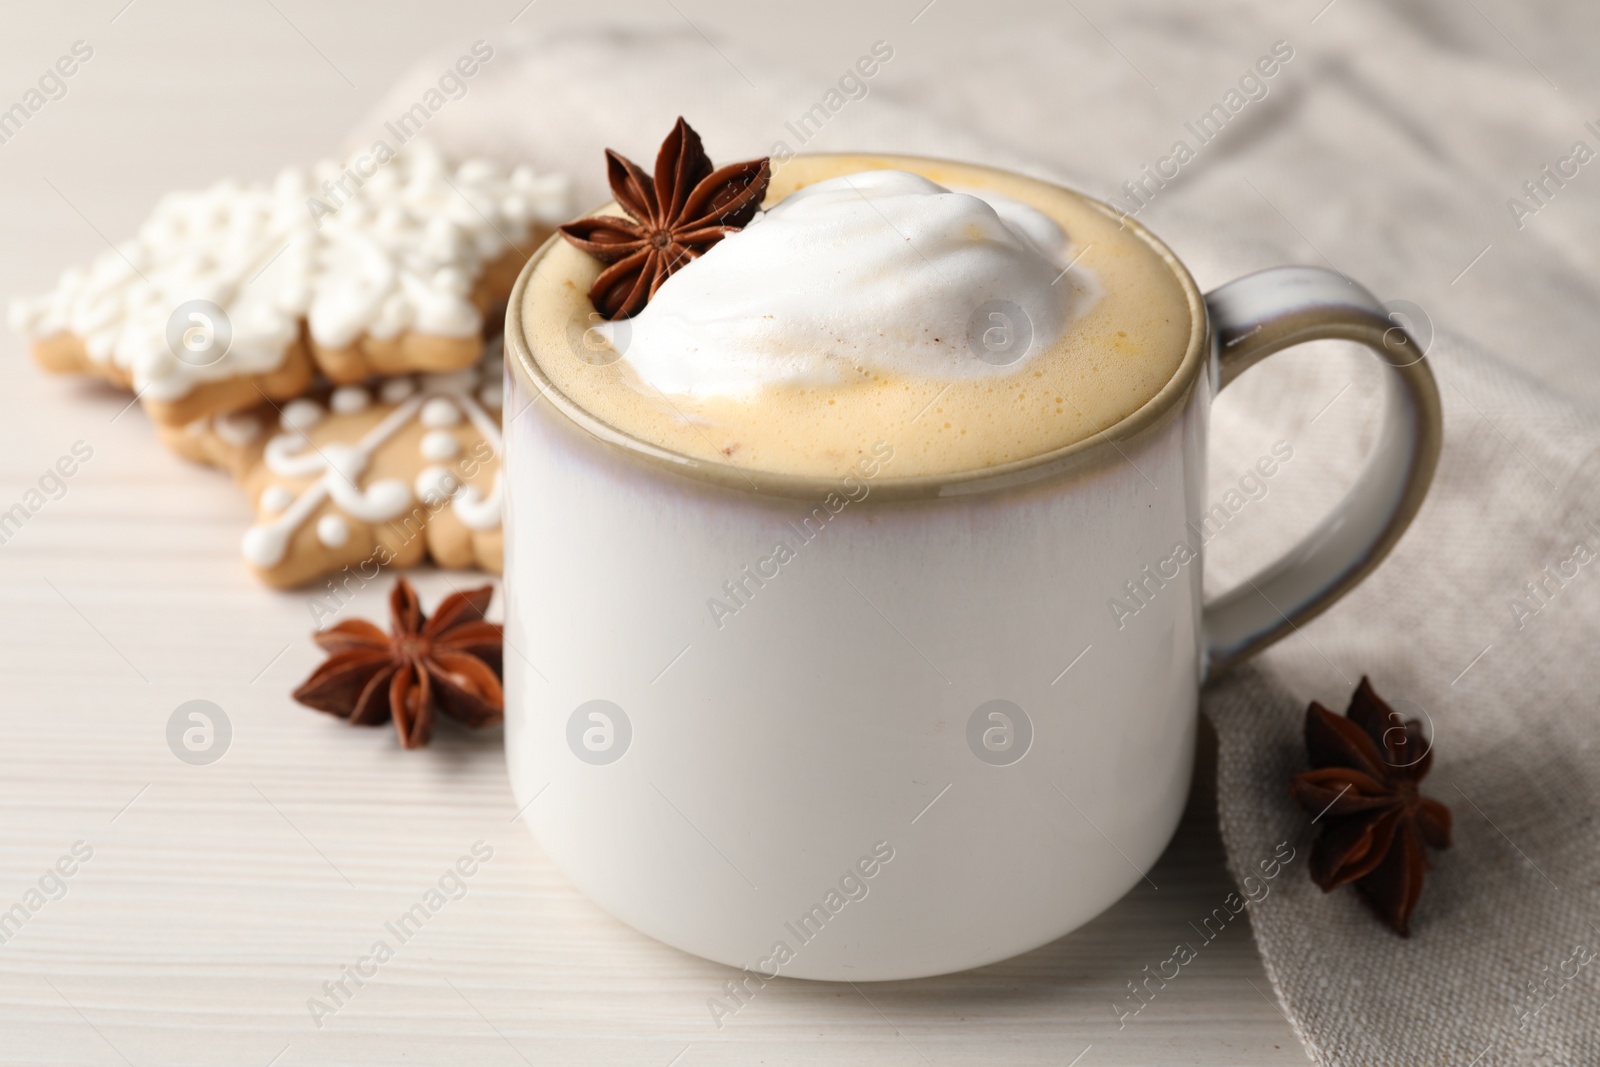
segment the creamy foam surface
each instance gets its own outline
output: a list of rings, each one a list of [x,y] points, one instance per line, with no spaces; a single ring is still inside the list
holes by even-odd
[[[796,191],[668,279],[636,317],[598,329],[648,386],[671,396],[741,398],[759,404],[761,391],[771,386],[836,387],[885,375],[956,380],[1005,377],[1055,342],[1076,310],[1090,302],[1094,287],[1087,272],[1065,279],[1067,236],[1049,216],[1013,199],[954,192],[908,171],[879,169],[828,179]],[[975,358],[968,335],[975,308],[1002,318],[982,326],[993,334],[989,359]]]
[[[821,156],[793,158],[774,177],[763,216],[673,276],[634,320],[608,325],[594,316],[586,293],[601,265],[561,241],[548,248],[526,290],[522,321],[530,348],[550,381],[571,400],[616,429],[672,451],[752,469],[807,475],[841,474],[883,441],[895,451],[883,474],[898,477],[983,469],[1049,452],[1103,431],[1142,406],[1172,378],[1188,347],[1192,324],[1187,292],[1157,249],[1095,204],[1058,187],[986,168],[901,157]]]

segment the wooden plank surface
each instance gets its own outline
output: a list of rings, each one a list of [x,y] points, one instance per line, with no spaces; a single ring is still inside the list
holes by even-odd
[[[0,947],[0,1064],[600,1063],[605,1064],[1290,1064],[1304,1059],[1271,994],[1242,918],[1120,1031],[1111,1006],[1228,894],[1205,767],[1176,841],[1151,876],[1111,911],[1070,937],[1018,959],[943,979],[863,987],[778,980],[720,1029],[705,1006],[732,972],[649,941],[600,913],[562,880],[514,818],[498,737],[445,730],[428,752],[401,753],[386,732],[353,730],[290,703],[286,693],[317,661],[306,594],[270,592],[251,582],[236,554],[248,509],[222,476],[187,466],[158,447],[143,415],[115,391],[36,372],[11,336],[0,342],[0,509],[11,506],[78,440],[94,455],[0,551],[3,770],[0,774],[0,912],[46,882],[49,898]],[[229,5],[113,0],[8,10],[0,95],[17,95],[76,40],[90,41],[96,55],[0,152],[3,292],[42,292],[60,270],[130,233],[161,191],[235,175],[257,178],[334,151],[346,129],[417,55],[445,40],[498,32],[512,19],[582,20],[585,6],[551,0],[518,14],[521,3],[319,5],[297,0]],[[314,1021],[309,1005],[478,840],[495,850],[466,888],[328,1017]],[[227,756],[207,767],[175,759],[165,736],[173,709],[193,698],[215,702],[232,725]],[[46,873],[79,842],[93,855],[58,883]],[[423,574],[427,602],[474,576]],[[743,18],[734,4],[700,3],[696,19]],[[827,22],[791,46],[827,54]],[[349,610],[378,615],[384,590],[373,585]],[[608,14],[660,19],[663,9],[641,2]]]

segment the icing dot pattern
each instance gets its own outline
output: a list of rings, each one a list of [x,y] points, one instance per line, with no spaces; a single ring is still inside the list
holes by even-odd
[[[433,397],[424,403],[420,416],[423,425],[432,428],[447,428],[457,425],[462,419],[461,411],[455,403],[443,397]]]
[[[423,469],[416,478],[414,488],[418,498],[426,502],[452,497],[460,487],[459,478],[447,468],[435,465]]]
[[[422,438],[421,451],[424,458],[436,462],[440,462],[455,458],[460,452],[460,446],[455,436],[445,430],[431,430]]]
[[[371,404],[371,396],[366,389],[359,386],[341,386],[333,391],[330,398],[330,406],[334,412],[342,414],[354,414],[366,409]]]
[[[317,522],[316,531],[319,542],[328,547],[335,548],[341,547],[349,541],[350,531],[348,524],[344,518],[335,514],[325,514]]]
[[[502,455],[498,405],[485,403],[486,382],[500,383],[502,370],[498,363],[461,372],[390,381],[379,394],[390,409],[355,442],[325,441],[314,448],[304,433],[328,417],[324,408],[312,400],[298,400],[284,407],[283,430],[266,443],[262,460],[276,476],[312,479],[298,494],[284,486],[270,486],[258,499],[264,518],[246,531],[241,547],[247,561],[258,568],[268,569],[283,561],[295,531],[320,512],[315,527],[319,542],[330,548],[344,547],[351,539],[350,519],[373,524],[397,518],[418,500],[436,508],[448,503],[463,525],[476,532],[498,529],[501,519],[501,474],[497,466],[489,492],[468,484],[460,471],[444,464],[461,456],[462,446],[454,428],[467,424],[486,442],[496,462]],[[428,428],[417,447],[428,464],[409,486],[397,479],[385,478],[361,484],[377,450],[413,422]],[[328,401],[337,413],[341,405],[337,389]],[[370,406],[370,393],[358,390],[366,400],[352,415]],[[399,380],[408,381],[408,390],[387,389]],[[489,343],[499,360],[499,340]],[[337,511],[322,510],[330,502]]]
[[[292,401],[283,407],[280,416],[280,424],[285,431],[303,431],[312,428],[324,418],[325,412],[321,405],[310,399],[303,398]]]
[[[269,514],[279,514],[294,501],[294,493],[285,486],[275,485],[267,488],[261,493],[258,503],[261,510]]]

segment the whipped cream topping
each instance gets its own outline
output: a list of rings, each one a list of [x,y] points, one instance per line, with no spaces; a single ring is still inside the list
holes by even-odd
[[[429,144],[414,141],[385,163],[363,155],[347,167],[332,161],[284,171],[272,183],[221,182],[205,190],[168,194],[133,238],[64,273],[53,293],[11,303],[11,328],[35,341],[68,331],[83,339],[91,358],[129,372],[135,388],[157,400],[176,400],[201,383],[276,370],[305,320],[317,345],[346,348],[365,333],[387,339],[407,330],[452,337],[472,336],[482,327],[470,293],[484,266],[527,237],[533,222],[559,223],[571,213],[566,179],[474,160],[453,168]],[[179,306],[191,300],[208,300],[225,309],[233,333],[224,357],[206,366],[176,358],[168,343],[168,320]]]
[[[871,170],[820,181],[792,194],[670,277],[637,317],[600,326],[600,331],[648,385],[664,393],[700,397],[750,395],[769,385],[824,386],[841,384],[879,374],[958,379],[1010,374],[1057,338],[1094,298],[1098,288],[1089,272],[1069,266],[1070,241],[1055,220],[1018,200],[980,191],[953,191],[909,171]],[[984,337],[999,339],[999,354],[978,350]]]

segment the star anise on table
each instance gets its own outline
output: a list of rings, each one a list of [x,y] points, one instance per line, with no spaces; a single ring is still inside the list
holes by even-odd
[[[1444,849],[1451,845],[1451,813],[1444,804],[1419,794],[1418,785],[1431,769],[1432,749],[1417,719],[1403,720],[1374,690],[1365,675],[1353,695],[1346,717],[1337,715],[1315,701],[1307,708],[1305,739],[1313,770],[1294,775],[1290,795],[1324,825],[1312,848],[1309,871],[1313,880],[1325,893],[1353,882],[1377,915],[1401,937],[1409,936],[1409,920],[1419,900],[1429,865],[1425,846]]]
[[[353,725],[380,725],[392,718],[402,746],[414,749],[428,745],[438,711],[475,728],[501,721],[505,701],[501,684],[503,628],[484,619],[493,593],[492,585],[452,594],[443,601],[431,618],[424,615],[415,591],[403,577],[397,580],[390,597],[391,633],[365,620],[349,620],[313,634],[313,638],[331,656],[293,693],[294,699],[308,706],[346,719]]]
[[[768,157],[713,169],[698,134],[680,117],[658,152],[653,180],[637,164],[607,148],[609,185],[618,204],[630,217],[594,216],[561,226],[559,231],[571,244],[609,265],[593,283],[588,297],[607,320],[636,316],[669,276],[728,235],[747,225],[759,210],[771,176]]]

